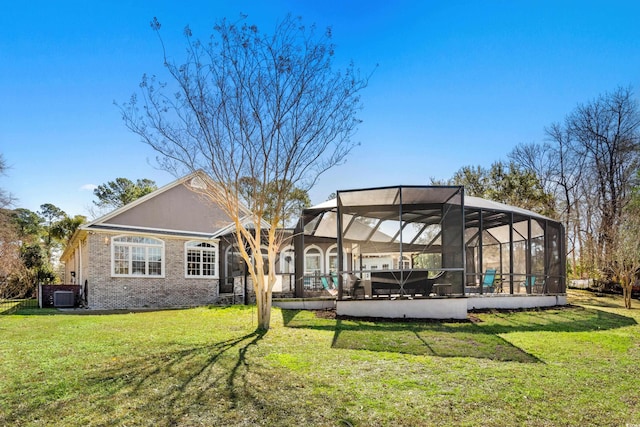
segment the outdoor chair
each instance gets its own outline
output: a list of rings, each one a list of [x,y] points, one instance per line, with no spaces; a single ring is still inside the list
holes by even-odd
[[[532,275],[520,284],[525,286],[526,292],[528,294],[541,294],[546,292],[545,282],[544,278],[541,280],[537,280],[537,277]]]
[[[525,281],[521,282],[521,285],[524,286],[527,294],[531,294],[536,284],[536,277],[537,276],[533,275],[531,276],[526,278]]]
[[[485,272],[482,283],[483,293],[493,293],[494,291],[494,285],[496,277],[496,269],[487,269]]]
[[[347,294],[354,298],[357,298],[357,294],[360,293],[364,299],[365,293],[364,288],[359,277],[351,273],[347,276],[347,285],[345,290]]]
[[[533,293],[539,294],[543,294],[547,292],[545,280],[544,279],[542,280],[538,280],[534,286],[532,287]]]
[[[337,275],[333,274],[331,276],[333,283],[335,289],[338,289],[339,283]]]
[[[320,279],[322,285],[325,290],[326,290],[333,296],[337,295],[338,291],[334,288],[329,286],[329,278],[326,276],[321,276]]]

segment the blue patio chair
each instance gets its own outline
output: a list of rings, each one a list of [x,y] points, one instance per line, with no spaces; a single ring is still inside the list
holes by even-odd
[[[333,282],[334,288],[334,289],[338,289],[339,284],[338,279],[339,278],[335,275],[332,275],[331,277]]]
[[[492,293],[494,289],[494,284],[496,276],[496,269],[487,269],[485,272],[482,284],[483,290],[483,292],[487,292]]]
[[[328,291],[331,295],[335,295],[337,294],[337,290],[332,287],[329,286],[328,276],[321,276],[320,278],[323,288]]]
[[[531,276],[526,278],[524,282],[521,283],[525,286],[526,292],[527,294],[531,294],[535,288],[536,282],[536,277],[537,276],[533,275]]]

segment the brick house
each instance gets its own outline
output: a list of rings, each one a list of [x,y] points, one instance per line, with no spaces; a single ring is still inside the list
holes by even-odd
[[[65,282],[80,285],[87,307],[99,309],[114,309],[144,307],[181,307],[220,303],[240,303],[252,299],[246,285],[244,264],[233,244],[233,223],[222,209],[198,193],[197,189],[203,185],[207,176],[197,172],[173,182],[131,203],[80,227],[73,236],[61,258],[65,265]]]

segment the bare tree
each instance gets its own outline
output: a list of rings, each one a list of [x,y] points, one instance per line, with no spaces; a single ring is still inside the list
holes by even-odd
[[[368,84],[351,65],[343,72],[334,71],[332,62],[334,53],[330,29],[318,37],[314,27],[306,28],[299,18],[288,16],[277,25],[273,34],[262,33],[254,24],[234,23],[224,20],[215,25],[213,35],[206,41],[193,40],[191,29],[185,28],[187,52],[185,61],[180,64],[170,60],[165,52],[164,65],[175,88],[159,82],[155,76],[143,76],[140,94],[121,107],[126,126],[158,152],[161,166],[178,175],[188,171],[204,170],[212,179],[202,191],[210,199],[223,208],[235,224],[239,250],[248,267],[256,295],[259,328],[268,329],[270,324],[271,292],[276,279],[274,265],[282,236],[277,227],[291,191],[295,188],[308,190],[322,173],[343,161],[354,145],[351,138],[359,122],[355,115],[361,107],[359,93]],[[265,282],[266,266],[260,254],[265,243],[268,249],[268,277]],[[154,17],[152,28],[159,34],[160,24]],[[244,185],[250,181],[254,187],[248,191]]]
[[[23,264],[20,255],[20,240],[15,226],[8,215],[4,210],[0,210],[0,298],[16,296],[13,289],[13,282],[12,278],[19,270],[23,269]]]
[[[562,220],[566,231],[568,254],[572,271],[577,271],[578,265],[578,252],[576,248],[583,247],[580,229],[580,210],[576,208],[580,201],[580,194],[579,189],[582,178],[583,158],[576,155],[570,148],[571,135],[560,123],[554,123],[545,129],[548,140],[545,144],[519,144],[509,153],[508,157],[521,167],[537,176],[540,183],[545,192],[552,195],[555,199],[556,216]]]
[[[22,269],[23,265],[20,255],[20,237],[18,233],[17,227],[12,219],[12,211],[8,210],[15,200],[13,196],[2,188],[0,188],[0,298],[16,296],[12,287],[12,278],[18,270]],[[8,168],[4,157],[0,152],[0,175],[5,175]]]
[[[609,262],[609,267],[613,276],[620,284],[623,290],[623,295],[626,309],[631,309],[632,299],[632,291],[640,266],[640,198],[638,194],[633,202],[625,207],[622,218],[615,234],[615,250],[613,250]]]
[[[15,200],[13,196],[8,192],[2,188],[0,188],[0,209],[4,209],[11,206]],[[7,165],[3,155],[0,152],[0,175],[5,175],[7,170],[9,167]]]
[[[535,144],[518,146],[510,154],[510,158],[526,168],[535,172],[546,190],[555,196],[558,210],[567,231],[569,253],[573,273],[597,275],[601,272],[610,271],[608,264],[616,247],[616,233],[622,219],[622,212],[628,200],[633,176],[640,163],[640,113],[630,88],[619,88],[587,103],[581,104],[560,123],[554,123],[546,129],[547,143],[543,145]]]

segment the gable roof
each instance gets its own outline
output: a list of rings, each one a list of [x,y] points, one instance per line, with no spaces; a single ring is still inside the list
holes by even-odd
[[[171,183],[82,226],[81,229],[134,230],[172,234],[202,235],[211,236],[230,224],[231,220],[225,212],[217,205],[191,188],[199,180],[205,179],[210,181],[203,172],[194,172]]]
[[[172,182],[134,201],[92,221],[79,227],[60,259],[64,260],[70,256],[80,237],[92,230],[101,230],[117,232],[162,234],[203,239],[210,239],[218,237],[234,229],[235,225],[223,209],[198,191],[205,180],[207,185],[218,185],[200,170]],[[240,207],[243,217],[243,224],[249,222],[250,212],[245,206]],[[268,228],[268,224],[263,221],[263,227]]]

